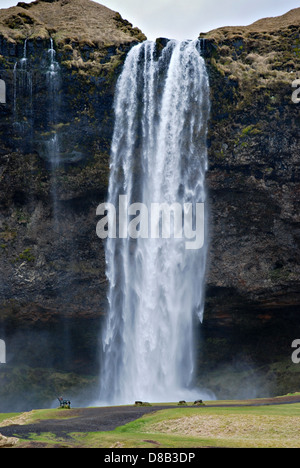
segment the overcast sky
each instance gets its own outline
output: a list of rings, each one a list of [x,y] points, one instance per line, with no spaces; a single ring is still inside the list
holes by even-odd
[[[247,25],[261,18],[281,15],[293,8],[299,8],[299,0],[147,0],[93,0],[121,13],[119,14],[141,29],[151,41],[159,37],[163,37],[179,39],[196,39],[200,32],[206,32],[212,29],[223,26]],[[1,9],[16,5],[19,0],[0,0]],[[31,0],[21,0],[30,4]]]

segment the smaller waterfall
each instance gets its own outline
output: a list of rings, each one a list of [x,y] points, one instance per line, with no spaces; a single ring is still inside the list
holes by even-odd
[[[33,86],[32,73],[28,63],[27,50],[28,40],[26,39],[24,43],[23,52],[23,57],[15,63],[13,72],[14,92],[14,124],[17,130],[22,133],[26,132],[27,129],[31,127],[31,122],[33,111]]]
[[[54,48],[54,43],[52,37],[50,40],[50,47],[48,50],[49,61],[50,61],[46,76],[47,78],[47,85],[49,104],[48,116],[49,120],[49,126],[52,127],[52,134],[47,143],[47,156],[53,170],[54,170],[60,165],[60,152],[59,137],[57,133],[57,129],[55,127],[59,121],[58,113],[59,115],[60,99],[59,94],[61,82],[60,79],[60,67],[56,59],[56,52]]]
[[[60,64],[57,60],[57,54],[53,38],[50,38],[50,46],[47,51],[47,68],[46,75],[47,97],[48,111],[47,120],[49,135],[45,143],[45,156],[49,166],[51,182],[52,212],[52,234],[57,250],[56,255],[61,255],[61,251],[65,252],[63,257],[67,258],[68,252],[64,250],[64,239],[65,221],[61,209],[59,189],[59,179],[63,162],[62,155],[62,143],[59,128],[61,121],[61,107],[62,101],[61,97],[62,89],[62,77]],[[69,321],[62,317],[61,322],[63,341],[63,358],[65,363],[72,361],[72,352],[71,347]],[[57,277],[56,292],[57,297],[62,297],[65,301],[67,297],[71,297],[74,291],[66,288],[66,285],[62,283],[59,277]],[[71,256],[68,259],[71,265]],[[74,250],[70,249],[72,255]]]
[[[47,72],[47,84],[49,99],[49,116],[50,124],[55,124],[57,120],[58,116],[59,104],[59,94],[61,82],[60,79],[60,67],[56,59],[56,52],[54,46],[53,40],[51,37],[50,42],[50,47],[48,50],[48,54],[50,63]]]
[[[21,60],[21,64],[22,62],[25,63],[27,62],[27,41],[29,40],[25,39],[23,53],[23,58]]]
[[[13,108],[14,114],[14,123],[16,122],[17,108],[17,68],[18,62],[16,62],[14,66],[13,74],[14,92],[14,104]]]
[[[53,93],[56,91],[58,91],[58,87],[60,83],[60,79],[59,75],[60,73],[60,68],[59,64],[56,60],[56,52],[54,48],[54,43],[52,37],[50,40],[50,47],[48,50],[48,54],[50,62],[47,73],[47,77],[48,83],[50,87],[50,91]]]
[[[57,179],[57,170],[61,164],[59,135],[57,131],[57,126],[59,122],[60,100],[61,79],[60,72],[60,66],[56,59],[56,52],[54,48],[54,42],[52,38],[50,38],[50,47],[48,50],[48,66],[46,74],[46,81],[48,97],[48,126],[51,134],[45,144],[46,159],[50,164],[52,175],[51,187],[52,193],[53,209],[54,227],[57,232],[59,230],[58,215],[59,210],[58,207]]]

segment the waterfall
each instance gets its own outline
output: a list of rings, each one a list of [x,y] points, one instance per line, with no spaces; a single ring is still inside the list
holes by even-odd
[[[140,237],[133,239],[106,239],[106,253],[109,311],[102,338],[103,356],[100,377],[100,404],[128,404],[136,400],[151,401],[175,401],[179,399],[210,398],[210,393],[193,387],[195,356],[194,329],[195,321],[203,318],[205,264],[206,260],[206,244],[200,250],[186,250],[185,239],[170,238],[149,239]],[[205,174],[207,167],[206,133],[210,106],[209,95],[209,83],[204,60],[201,56],[200,41],[170,41],[159,56],[156,44],[147,41],[132,48],[128,55],[121,75],[118,81],[115,100],[115,126],[111,151],[111,163],[108,202],[117,208],[120,195],[126,195],[129,203],[139,202],[148,206],[152,203],[204,203],[206,198],[205,187]]]
[[[56,53],[52,37],[50,40],[50,48],[48,49],[49,61],[49,65],[46,76],[47,76],[47,84],[49,100],[49,125],[52,126],[52,134],[50,138],[47,142],[47,157],[54,171],[60,164],[60,152],[59,137],[55,127],[59,122],[58,116],[60,105],[60,88],[61,84],[60,75],[60,68],[58,63],[56,60]]]
[[[31,122],[33,110],[33,93],[32,72],[28,66],[27,49],[27,38],[24,42],[23,51],[23,57],[15,63],[13,72],[14,92],[14,125],[19,132],[24,133],[27,128],[31,129]]]
[[[60,122],[59,118],[61,101],[60,97],[61,83],[60,65],[56,60],[56,52],[54,48],[54,42],[52,38],[50,38],[50,47],[48,50],[48,66],[46,74],[46,80],[48,99],[48,125],[50,132],[49,138],[44,142],[46,158],[50,165],[51,173],[51,188],[53,211],[53,224],[54,230],[57,234],[59,230],[59,221],[58,217],[59,213],[58,200],[58,195],[57,172],[61,163],[60,144],[59,135],[57,130],[57,126]]]
[[[51,178],[52,214],[53,239],[57,246],[61,246],[60,239],[64,239],[64,223],[61,213],[61,208],[59,204],[59,175],[62,164],[61,137],[59,133],[59,125],[61,122],[61,112],[62,100],[61,96],[62,82],[61,68],[56,58],[57,53],[54,47],[54,40],[50,37],[50,47],[48,50],[48,66],[46,74],[46,79],[48,99],[48,127],[50,131],[50,135],[45,144],[45,148],[46,158],[50,165]],[[69,322],[67,318],[62,317],[61,322],[63,341],[63,359],[66,363],[72,360],[71,354]],[[66,291],[66,287],[57,276],[56,291],[56,295],[64,297],[73,292]]]

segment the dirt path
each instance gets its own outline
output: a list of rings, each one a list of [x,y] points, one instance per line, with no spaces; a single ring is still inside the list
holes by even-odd
[[[43,420],[39,423],[20,425],[12,425],[0,428],[1,434],[7,437],[12,437],[27,438],[30,433],[42,434],[40,433],[50,432],[54,434],[58,437],[68,438],[68,433],[75,432],[86,432],[111,431],[120,426],[122,426],[139,418],[146,414],[163,409],[170,409],[170,406],[134,407],[120,407],[90,408],[74,409],[68,411],[68,418]]]

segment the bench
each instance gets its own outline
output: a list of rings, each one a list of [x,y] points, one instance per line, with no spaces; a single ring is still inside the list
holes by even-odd
[[[61,397],[58,398],[60,404],[60,408],[63,408],[70,409],[71,405],[71,402],[68,400],[66,400]]]

